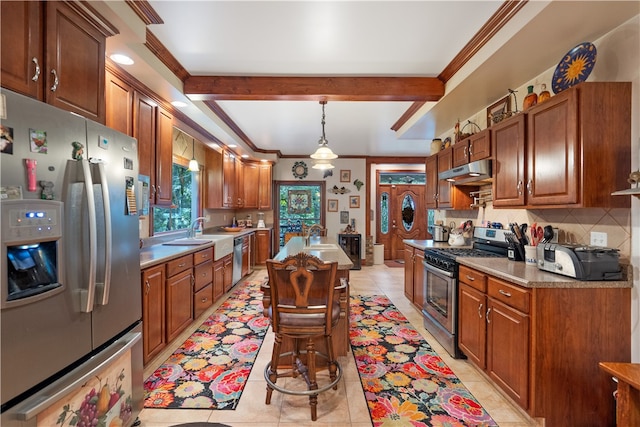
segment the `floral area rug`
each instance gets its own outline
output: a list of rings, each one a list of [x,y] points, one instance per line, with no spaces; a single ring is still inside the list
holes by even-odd
[[[420,334],[386,296],[367,296],[351,295],[350,341],[372,421],[374,426],[409,426],[413,427],[428,426],[456,427],[461,426],[498,426],[495,422]]]
[[[243,283],[169,358],[144,382],[145,396],[144,408],[235,409],[237,405],[258,353],[269,325],[269,319],[263,316],[262,294],[259,281],[251,281]]]

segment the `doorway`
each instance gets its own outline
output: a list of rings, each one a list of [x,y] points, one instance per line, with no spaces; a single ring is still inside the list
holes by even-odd
[[[301,235],[303,224],[307,225],[318,224],[325,224],[325,199],[324,195],[325,191],[325,183],[309,181],[302,182],[292,181],[277,181],[275,187],[276,201],[274,215],[274,231],[278,241],[278,249],[282,248],[290,236],[297,235]]]
[[[377,171],[376,198],[376,216],[377,242],[384,245],[384,259],[404,260],[404,239],[417,239],[421,240],[427,238],[427,213],[424,202],[425,192],[425,178],[424,173],[410,172],[397,172]]]

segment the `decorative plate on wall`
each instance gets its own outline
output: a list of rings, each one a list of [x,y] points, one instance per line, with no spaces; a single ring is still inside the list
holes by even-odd
[[[301,179],[305,178],[308,174],[308,168],[305,162],[303,161],[299,161],[295,162],[292,168],[292,172],[294,177],[300,179]]]
[[[596,47],[592,44],[588,42],[584,42],[577,45],[566,54],[559,63],[552,77],[552,89],[556,94],[586,80],[590,74],[595,64],[597,54]]]

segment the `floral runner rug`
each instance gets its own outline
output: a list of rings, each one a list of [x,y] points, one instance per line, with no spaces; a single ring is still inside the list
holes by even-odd
[[[144,408],[235,409],[237,405],[258,353],[269,325],[269,319],[263,316],[262,294],[259,281],[247,281],[234,292],[144,383],[145,395]]]
[[[410,426],[414,427],[439,426],[459,427],[466,426],[498,426],[495,422],[421,335],[387,297],[351,295],[350,341],[372,421],[374,426]]]

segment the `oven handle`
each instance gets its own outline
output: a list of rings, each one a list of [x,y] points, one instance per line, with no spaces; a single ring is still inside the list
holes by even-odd
[[[438,268],[430,264],[423,260],[422,262],[424,267],[425,271],[429,271],[434,273],[452,278],[456,275],[452,272],[446,271]]]

